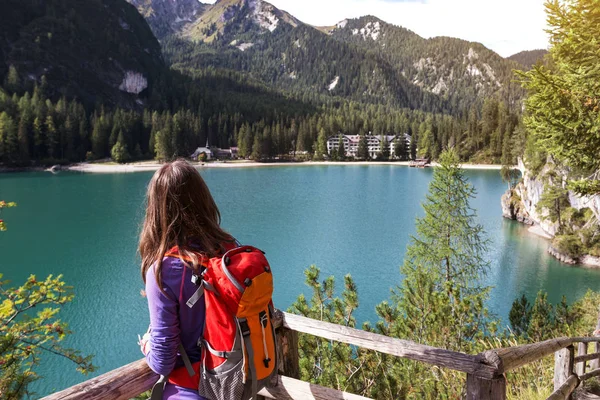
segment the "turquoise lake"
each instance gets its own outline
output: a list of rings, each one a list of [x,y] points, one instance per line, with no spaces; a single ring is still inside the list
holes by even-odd
[[[421,207],[433,171],[396,166],[292,166],[238,169],[209,169],[201,171],[221,210],[224,226],[243,243],[257,246],[265,251],[275,274],[275,304],[284,310],[303,292],[308,293],[304,284],[304,271],[311,263],[320,266],[323,278],[333,274],[340,285],[346,273],[352,274],[358,286],[360,305],[358,320],[375,320],[374,306],[389,297],[390,289],[402,281],[399,269],[417,217],[423,214]],[[49,274],[63,274],[66,282],[74,287],[76,299],[61,313],[74,332],[67,341],[67,345],[95,355],[98,375],[140,358],[136,334],[145,332],[148,322],[146,301],[139,293],[143,287],[136,252],[146,186],[153,173],[107,174],[41,173],[0,174],[0,199],[18,202],[18,207],[2,213],[9,230],[0,234],[0,272],[17,286],[31,274],[43,277]],[[600,271],[565,266],[546,254],[548,242],[531,234],[520,224],[501,218],[500,198],[506,188],[497,171],[466,171],[478,193],[472,204],[490,239],[489,256],[491,269],[486,282],[494,287],[487,307],[505,322],[513,300],[524,293],[532,300],[539,290],[546,290],[552,303],[559,302],[563,293],[571,302],[590,289],[599,289]],[[33,386],[39,396],[70,386],[89,378],[78,374],[70,363],[51,356],[38,371],[46,377]]]

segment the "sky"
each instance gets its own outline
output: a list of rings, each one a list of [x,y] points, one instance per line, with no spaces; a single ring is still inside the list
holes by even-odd
[[[524,50],[543,49],[548,48],[548,38],[544,30],[546,26],[546,17],[544,9],[544,0],[266,0],[271,4],[288,12],[305,23],[318,26],[329,26],[347,18],[354,18],[366,15],[374,15],[387,22],[405,27],[426,38],[437,36],[449,36],[482,43],[487,47],[506,57]],[[215,2],[211,0],[202,2]]]

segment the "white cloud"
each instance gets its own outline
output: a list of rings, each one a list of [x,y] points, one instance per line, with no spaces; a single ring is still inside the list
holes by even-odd
[[[374,15],[387,22],[405,27],[424,37],[449,36],[482,43],[503,56],[508,56],[523,50],[546,48],[549,41],[544,30],[546,26],[546,18],[543,4],[544,0],[461,0],[396,1],[392,0],[269,0],[273,5],[288,12],[304,22],[319,26],[327,26],[332,25],[346,18],[354,18],[366,15]]]

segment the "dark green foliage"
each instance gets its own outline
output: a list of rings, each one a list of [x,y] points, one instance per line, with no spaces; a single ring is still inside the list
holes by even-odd
[[[558,223],[559,229],[563,228],[562,212],[570,205],[568,194],[568,190],[562,187],[560,182],[554,184],[550,181],[545,187],[542,195],[536,207],[539,212],[543,213],[544,217],[554,223]]]
[[[543,61],[544,57],[548,54],[548,50],[539,49],[541,50],[536,50],[522,51],[507,58],[518,63],[523,67],[526,68],[532,68],[536,64]]]
[[[402,161],[408,160],[409,155],[407,142],[402,133],[395,141],[394,144],[394,156],[398,159]]]
[[[528,337],[533,341],[541,341],[553,337],[553,335],[555,324],[555,320],[554,307],[547,301],[547,293],[539,291],[531,311],[531,316],[529,325],[527,332]]]
[[[369,154],[369,150],[367,138],[365,134],[362,134],[359,140],[359,142],[357,152],[357,156],[359,160],[369,160],[370,156]]]
[[[340,135],[339,140],[340,141],[339,144],[337,154],[337,159],[341,161],[345,160],[346,156],[345,146],[344,145],[343,137],[344,136]]]
[[[532,311],[531,309],[531,305],[524,294],[522,297],[514,301],[512,305],[511,309],[509,313],[509,319],[510,325],[514,334],[518,336],[525,334],[527,331],[530,323]]]
[[[131,156],[128,151],[127,145],[125,142],[122,131],[121,130],[117,141],[111,150],[111,156],[113,160],[119,163],[124,163],[131,160]],[[136,146],[139,148],[139,142]]]
[[[380,161],[385,161],[389,160],[390,156],[390,149],[387,141],[385,135],[381,135],[380,140],[381,146],[381,150],[379,154],[377,156],[377,160]]]
[[[151,85],[156,81],[164,68],[159,45],[145,21],[132,6],[121,0],[92,0],[88,1],[68,0],[5,0],[0,3],[0,82],[5,82],[7,91],[20,93],[24,90],[32,90],[35,83],[42,84],[42,75],[45,75],[47,92],[42,94],[47,97],[76,97],[87,106],[102,103],[135,107],[137,97],[119,90],[127,70],[140,73],[146,77]]]
[[[524,122],[533,136],[536,148],[553,156],[557,162],[564,164],[570,169],[571,187],[583,194],[600,193],[600,180],[597,173],[600,169],[600,138],[598,134],[600,127],[600,81],[598,77],[600,70],[600,54],[598,50],[597,41],[600,34],[600,8],[597,0],[569,0],[564,2],[552,1],[547,3],[550,39],[551,44],[548,65],[537,65],[530,71],[520,73],[523,85],[528,90],[529,96],[526,102],[527,113]]]

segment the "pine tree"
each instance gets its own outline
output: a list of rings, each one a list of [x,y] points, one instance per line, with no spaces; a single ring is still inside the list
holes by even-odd
[[[17,69],[12,65],[10,65],[8,73],[6,79],[5,88],[10,92],[19,92],[21,89],[21,82]]]
[[[369,151],[368,142],[367,138],[365,134],[361,134],[360,137],[357,152],[357,158],[360,160],[369,160],[370,156],[369,155]]]
[[[3,158],[8,161],[14,161],[18,156],[18,147],[17,128],[13,119],[8,113],[2,112],[0,115],[0,158]]]
[[[552,337],[554,332],[555,324],[553,306],[548,301],[546,293],[540,291],[537,296],[531,311],[531,316],[529,326],[527,332],[530,341],[541,341]]]
[[[537,65],[531,70],[521,74],[523,86],[528,90],[529,95],[525,103],[527,112],[524,118],[524,123],[534,138],[538,152],[546,152],[571,169],[571,187],[581,193],[600,193],[600,149],[600,136],[598,132],[600,128],[600,80],[597,76],[600,72],[600,54],[597,43],[600,36],[600,8],[597,0],[547,1],[550,41],[549,55],[552,61],[549,66]]]
[[[114,161],[120,163],[124,163],[132,159],[129,153],[123,135],[123,131],[119,132],[117,141],[111,150],[111,156]]]
[[[45,142],[47,150],[47,155],[50,159],[54,159],[56,156],[56,149],[58,142],[58,134],[54,120],[52,116],[48,115],[45,122],[45,127],[46,135]]]
[[[339,145],[337,151],[337,159],[341,161],[344,161],[346,158],[346,152],[344,144],[344,136],[340,134],[339,137]]]
[[[402,161],[404,161],[408,159],[407,143],[403,135],[401,135],[395,139],[394,144],[394,154],[396,158]]]
[[[379,153],[377,158],[381,161],[385,161],[389,160],[390,156],[390,148],[386,135],[381,135],[380,138],[380,153]]]
[[[440,155],[440,166],[436,168],[423,207],[426,215],[416,220],[417,235],[411,239],[401,271],[405,278],[393,299],[399,318],[397,322],[390,321],[387,331],[400,333],[413,340],[460,351],[468,350],[476,336],[482,335],[487,328],[487,311],[483,305],[489,294],[489,288],[482,286],[482,279],[488,271],[489,265],[484,256],[487,246],[482,226],[476,223],[476,214],[469,204],[475,192],[460,168],[458,156],[454,150],[447,150]]]
[[[324,129],[322,128],[321,128],[318,135],[314,158],[316,160],[323,160],[324,156],[328,154],[327,149],[327,137]]]
[[[520,299],[516,299],[513,303],[511,309],[509,313],[509,320],[511,327],[513,331],[517,336],[525,334],[528,330],[531,319],[531,305],[524,294]]]

